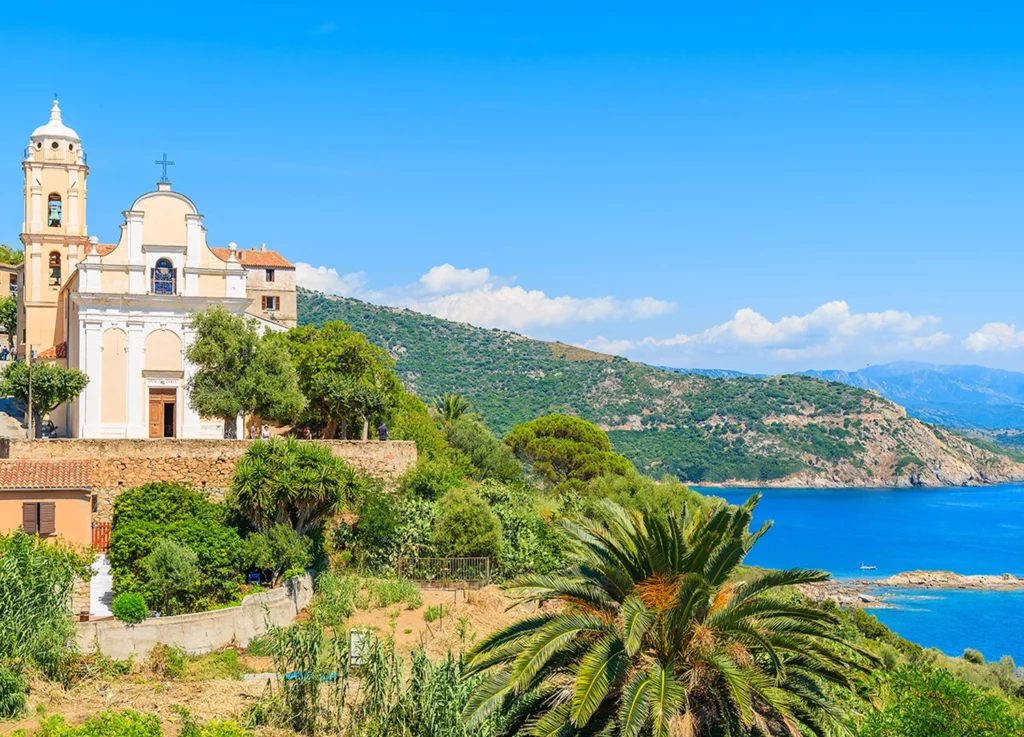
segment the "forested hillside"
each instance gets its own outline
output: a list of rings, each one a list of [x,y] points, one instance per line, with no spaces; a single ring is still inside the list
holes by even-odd
[[[679,374],[561,344],[549,344],[504,331],[451,322],[418,313],[299,290],[299,324],[341,319],[389,351],[396,361],[396,371],[409,388],[426,398],[449,390],[465,395],[495,431],[502,433],[517,423],[555,412],[578,415],[608,429],[617,450],[651,473],[670,473],[694,483],[781,483],[799,485],[930,485],[982,483],[1024,478],[1024,465],[948,431],[933,428],[906,416],[904,409],[866,390],[804,376],[718,378],[692,374]]]

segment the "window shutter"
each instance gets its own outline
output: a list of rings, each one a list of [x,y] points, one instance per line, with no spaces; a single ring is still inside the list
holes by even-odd
[[[37,528],[38,504],[34,502],[25,502],[23,505],[23,519],[22,526],[26,534],[32,535],[37,534]]]
[[[267,310],[267,298],[268,297],[264,296],[260,299],[262,299],[262,308],[263,310]]]
[[[51,502],[43,502],[39,504],[39,535],[53,535],[55,532],[55,503]]]

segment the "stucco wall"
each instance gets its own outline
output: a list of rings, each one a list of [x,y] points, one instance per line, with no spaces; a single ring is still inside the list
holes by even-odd
[[[254,638],[266,633],[268,624],[287,627],[310,601],[313,591],[311,578],[307,575],[286,580],[281,588],[245,597],[241,606],[195,614],[150,619],[135,625],[128,625],[117,620],[105,620],[77,623],[77,639],[80,650],[86,653],[98,650],[107,656],[117,659],[125,659],[132,655],[145,655],[158,643],[180,647],[190,654],[200,654],[234,643],[244,647]]]
[[[14,491],[4,490],[0,492],[0,533],[12,532],[22,525],[22,505],[26,502],[54,502],[55,535],[76,546],[87,546],[91,544],[91,500],[88,492],[69,490],[65,491],[25,490]]]
[[[61,439],[42,441],[19,439],[0,439],[0,458],[88,460],[92,462],[93,492],[97,497],[97,509],[93,521],[111,521],[113,500],[120,491],[154,481],[176,481],[206,490],[213,498],[221,498],[228,488],[237,459],[243,455],[251,440],[228,440],[172,439]],[[416,463],[417,455],[413,441],[323,441],[330,445],[333,453],[364,473],[391,482]]]

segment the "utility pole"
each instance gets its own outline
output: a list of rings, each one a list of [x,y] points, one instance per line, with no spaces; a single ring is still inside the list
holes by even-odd
[[[28,343],[26,355],[26,360],[28,368],[28,397],[27,416],[28,436],[29,440],[34,439],[33,424],[32,397],[32,345]]]

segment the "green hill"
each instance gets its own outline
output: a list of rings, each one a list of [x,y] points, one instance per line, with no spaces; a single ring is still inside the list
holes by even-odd
[[[424,398],[451,390],[465,395],[493,429],[501,434],[519,422],[556,412],[578,415],[609,430],[614,446],[641,468],[653,473],[670,473],[695,483],[768,483],[806,485],[933,485],[990,483],[1024,478],[1024,465],[948,431],[928,426],[907,416],[903,409],[873,392],[805,376],[719,378],[694,374],[680,374],[561,344],[545,343],[502,330],[485,329],[404,310],[300,290],[297,306],[301,325],[341,319],[389,351],[396,361],[396,371],[407,387]]]

